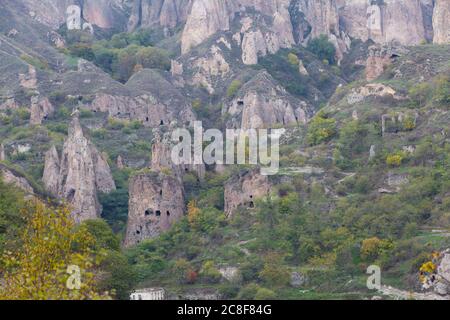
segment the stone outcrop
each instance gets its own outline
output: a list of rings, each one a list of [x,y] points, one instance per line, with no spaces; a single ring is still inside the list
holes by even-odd
[[[60,158],[55,147],[53,147],[46,153],[43,180],[47,190],[57,197],[67,202],[71,206],[73,218],[78,223],[88,219],[94,219],[100,217],[101,209],[97,196],[97,192],[107,193],[115,190],[115,184],[111,174],[109,166],[105,158],[85,136],[82,129],[77,116],[75,116],[72,121],[69,128],[68,137],[64,144],[62,153]]]
[[[200,44],[218,31],[227,31],[230,27],[230,18],[234,11],[230,9],[231,1],[227,0],[194,0],[182,36],[182,53],[186,53],[194,47]]]
[[[139,27],[147,28],[157,26],[169,28],[174,28],[180,24],[185,22],[192,7],[193,0],[160,0],[156,1],[150,0],[134,0],[132,10],[128,23],[128,30],[132,31]]]
[[[138,244],[144,240],[153,238],[168,230],[177,221],[183,217],[185,211],[184,192],[182,183],[175,177],[161,173],[152,172],[150,173],[141,173],[131,178],[129,189],[130,196],[129,203],[129,211],[126,235],[124,244],[128,247]]]
[[[426,16],[426,12],[421,0],[385,0],[381,2],[361,0],[342,0],[339,8],[339,12],[344,32],[348,33],[351,37],[365,41],[370,39],[378,43],[388,43],[394,41],[404,45],[416,45],[427,39]]]
[[[17,109],[19,108],[19,104],[15,101],[14,97],[7,97],[7,99],[1,104],[0,105],[0,111],[11,110]]]
[[[213,45],[205,56],[201,57],[194,62],[191,68],[195,69],[195,74],[193,75],[192,80],[193,84],[204,87],[212,95],[215,91],[215,87],[217,86],[217,82],[221,80],[231,72],[231,68],[229,64],[224,57],[222,50],[217,45]]]
[[[23,88],[28,89],[37,89],[37,74],[36,70],[33,66],[29,65],[28,73],[26,74],[19,74],[19,78],[20,84]]]
[[[450,43],[450,1],[446,0],[436,0],[433,15],[433,23],[434,37],[433,42],[439,44],[446,44]]]
[[[88,107],[95,112],[105,112],[111,117],[124,120],[137,120],[142,122],[145,126],[153,128],[170,124],[176,122],[181,126],[189,124],[196,119],[189,102],[183,94],[161,75],[155,70],[144,69],[137,73],[127,82],[126,86],[131,93],[127,95],[115,94],[111,92],[105,93],[98,93],[93,101]]]
[[[398,100],[402,99],[404,97],[399,96],[396,91],[392,88],[388,86],[378,83],[372,83],[361,87],[352,89],[351,93],[347,97],[347,102],[351,105],[362,102],[369,97],[375,97],[384,98],[389,97]]]
[[[156,128],[153,133],[154,134],[154,138],[152,142],[152,150],[151,169],[156,172],[170,171],[173,176],[178,178],[182,182],[183,175],[187,172],[195,172],[197,176],[200,180],[204,179],[206,171],[205,164],[183,164],[177,165],[173,163],[171,154],[174,144],[171,140],[171,132],[164,132]]]
[[[237,30],[232,29],[234,33],[233,38],[234,42],[242,48],[242,62],[249,65],[258,63],[258,56],[264,56],[269,53],[275,53],[281,48],[289,48],[295,43],[293,33],[288,7],[290,2],[286,0],[255,1],[243,0],[238,2],[226,0],[227,1],[215,0],[211,1],[201,0],[195,0],[193,4],[192,9],[188,17],[182,38],[182,53],[187,53],[194,47],[202,43],[210,37],[220,31],[230,31],[235,19],[238,21],[237,26]],[[263,15],[272,17],[269,24],[262,16]]]
[[[54,112],[54,108],[53,106],[48,99],[49,98],[41,98],[37,96],[33,96],[31,99],[30,122],[31,125],[38,125],[42,124],[43,120],[45,120]]]
[[[382,75],[387,67],[390,66],[395,59],[402,56],[408,52],[406,48],[390,44],[386,44],[382,45],[380,44],[369,47],[369,51],[368,56],[366,63],[366,80],[371,81],[376,79]]]
[[[444,251],[439,253],[433,254],[433,259],[431,262],[435,268],[433,272],[429,273],[422,271],[420,277],[422,283],[423,289],[435,294],[443,299],[450,300],[450,248]]]
[[[34,195],[34,189],[25,177],[4,165],[0,163],[0,175],[4,182],[8,184],[10,184],[20,189],[26,193],[28,195]]]
[[[225,206],[224,210],[227,217],[231,217],[238,208],[242,207],[251,209],[255,207],[255,201],[269,195],[271,189],[271,185],[267,176],[260,175],[257,171],[248,171],[238,177],[233,178],[225,184],[225,191],[224,196]]]
[[[80,17],[85,21],[102,28],[112,28],[117,27],[119,30],[123,28],[122,24],[126,21],[126,12],[127,8],[123,0],[86,0],[82,1],[74,0],[44,0],[40,1],[28,0],[21,0],[30,17],[43,24],[55,30],[65,23],[70,15],[67,15],[67,9],[72,5],[79,6]]]
[[[262,71],[240,89],[235,98],[230,104],[224,107],[223,113],[228,114],[231,118],[226,125],[231,128],[252,129],[269,128],[278,124],[287,125],[293,125],[301,123],[306,123],[309,118],[309,111],[306,103],[295,98],[288,94],[284,88],[277,84],[275,80],[266,71]]]
[[[3,144],[0,144],[0,161],[5,161],[6,159],[6,153],[5,148]]]

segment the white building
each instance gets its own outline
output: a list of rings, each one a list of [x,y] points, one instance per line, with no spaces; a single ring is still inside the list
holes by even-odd
[[[162,288],[149,288],[147,289],[143,289],[134,291],[130,296],[130,300],[148,300],[146,301],[153,300],[165,300],[165,290]]]

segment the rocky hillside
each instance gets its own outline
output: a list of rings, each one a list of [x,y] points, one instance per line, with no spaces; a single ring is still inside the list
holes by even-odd
[[[416,291],[416,297],[448,299],[450,292],[448,258],[450,218],[449,133],[450,77],[450,2],[446,0],[134,0],[2,0],[0,10],[0,190],[7,190],[6,184],[20,190],[20,199],[38,198],[50,205],[66,204],[76,223],[89,229],[93,236],[108,243],[109,257],[120,260],[121,270],[105,267],[114,277],[104,288],[117,290],[117,298],[127,298],[132,288],[164,287],[169,298],[286,299],[404,297],[406,291]],[[195,121],[202,121],[205,128],[228,129],[287,129],[281,139],[279,175],[263,176],[257,166],[211,164],[177,165],[171,161],[171,131],[179,127],[192,130]],[[0,194],[0,251],[17,237],[16,230],[23,228],[22,221],[8,212],[7,202]],[[369,265],[381,266],[383,288],[378,292],[366,288],[366,270]]]

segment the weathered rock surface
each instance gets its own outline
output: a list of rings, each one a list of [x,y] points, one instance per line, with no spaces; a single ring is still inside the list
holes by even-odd
[[[374,1],[356,0],[343,0],[339,8],[339,13],[343,27],[343,31],[347,32],[351,37],[365,41],[371,39],[378,43],[388,43],[394,41],[404,45],[414,45],[426,40],[426,28],[425,23],[426,19],[425,12],[420,0],[385,0],[381,5]]]
[[[130,196],[129,203],[129,211],[127,229],[125,241],[125,246],[132,246],[138,244],[144,240],[153,238],[168,230],[171,226],[183,216],[185,208],[183,185],[177,178],[159,173],[154,172],[139,174],[131,178],[129,189]]]
[[[446,0],[436,0],[433,15],[433,23],[434,37],[433,42],[439,44],[445,44],[450,43],[450,1]]]
[[[253,208],[255,207],[255,201],[268,196],[271,188],[271,185],[267,176],[260,175],[257,171],[249,171],[238,177],[233,178],[225,184],[225,192],[224,194],[225,206],[224,210],[227,217],[232,216],[235,211],[240,207]]]
[[[0,144],[0,161],[5,161],[6,159],[6,153],[5,148],[3,144]]]
[[[306,123],[309,118],[309,114],[308,107],[306,103],[295,98],[288,94],[284,88],[277,84],[275,80],[266,71],[262,71],[240,89],[236,97],[229,105],[225,106],[223,113],[232,116],[227,125],[232,128],[251,129],[270,128],[277,124],[290,125],[294,125],[300,123]]]
[[[359,103],[363,101],[369,97],[390,97],[394,99],[402,99],[393,88],[379,83],[372,83],[361,87],[352,89],[351,93],[347,97],[347,102],[352,105],[353,104]]]
[[[138,27],[142,27],[146,28],[156,26],[174,28],[178,25],[185,22],[192,7],[192,0],[160,0],[156,1],[150,0],[135,0],[133,3],[132,12],[129,19],[128,26],[128,31],[133,31]]]
[[[196,119],[190,104],[180,91],[173,86],[170,82],[153,70],[143,69],[132,77],[125,86],[134,94],[123,95],[110,93],[97,93],[95,98],[89,107],[92,111],[108,113],[112,117],[117,119],[134,120],[141,121],[145,126],[152,127],[156,127],[176,122],[181,125],[188,124]]]
[[[27,179],[20,174],[2,164],[0,164],[0,175],[5,183],[13,185],[18,188],[25,192],[26,194],[30,195],[34,195],[34,190],[30,183],[29,183]]]
[[[27,0],[22,0],[23,5],[27,11],[28,15],[37,21],[55,30],[65,23],[67,18],[67,9],[72,5],[76,5],[80,7],[83,19],[88,22],[101,28],[109,28],[118,27],[120,29],[123,22],[126,18],[126,7],[123,0],[86,0],[82,1],[72,0],[45,0],[41,1]]]
[[[192,8],[187,19],[182,38],[182,53],[186,53],[194,47],[200,44],[208,38],[220,30],[225,31],[229,30],[230,26],[230,17],[233,12],[230,7],[231,3],[229,0],[193,0]]]
[[[54,108],[53,106],[48,99],[49,98],[41,98],[37,96],[33,96],[31,99],[31,103],[30,122],[31,125],[38,125],[42,124],[43,120],[47,119],[54,112]]]
[[[76,115],[70,124],[68,137],[64,144],[61,157],[59,157],[55,147],[51,148],[46,155],[43,180],[47,190],[57,197],[66,201],[72,207],[72,214],[76,222],[81,222],[88,219],[94,219],[100,217],[101,209],[97,196],[97,192],[102,192],[107,193],[115,190],[115,184],[111,174],[109,166],[104,157],[84,135],[81,126]]]
[[[152,150],[151,169],[156,172],[170,171],[173,176],[177,178],[182,182],[183,175],[187,172],[195,172],[198,178],[201,179],[205,178],[206,169],[204,164],[184,164],[176,165],[172,160],[172,149],[174,145],[173,141],[171,139],[171,132],[164,132],[156,128],[153,133],[154,135]]]

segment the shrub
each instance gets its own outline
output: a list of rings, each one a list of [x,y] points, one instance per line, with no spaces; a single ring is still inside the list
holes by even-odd
[[[214,262],[210,261],[206,261],[203,265],[202,269],[200,273],[201,276],[206,282],[211,283],[218,283],[221,279],[221,274],[218,270],[214,265]]]
[[[269,289],[263,288],[259,288],[256,293],[255,298],[255,300],[273,300],[277,297],[276,296],[275,292]]]
[[[307,135],[307,143],[311,145],[317,145],[324,142],[329,141],[332,137],[336,135],[336,120],[332,118],[327,118],[323,112],[319,112],[313,119],[310,124]]]
[[[394,167],[400,167],[404,159],[402,154],[398,153],[395,154],[389,155],[388,155],[386,159],[386,164],[389,166]]]
[[[230,98],[234,97],[235,95],[238,91],[242,85],[241,81],[237,80],[233,80],[229,87],[228,86],[227,93],[227,97]]]
[[[378,258],[383,252],[384,251],[392,249],[392,243],[386,240],[382,240],[376,237],[375,237],[363,240],[360,253],[363,260],[372,262]]]
[[[288,55],[288,59],[289,63],[293,66],[299,66],[300,62],[300,61],[296,54],[292,53],[289,53]]]
[[[319,59],[323,60],[327,60],[327,62],[333,64],[335,63],[336,49],[333,44],[329,41],[328,36],[324,35],[322,35],[317,38],[310,40],[307,46],[307,49],[316,55]]]

